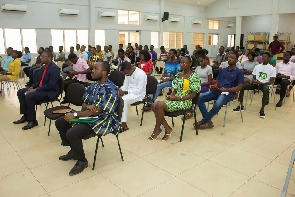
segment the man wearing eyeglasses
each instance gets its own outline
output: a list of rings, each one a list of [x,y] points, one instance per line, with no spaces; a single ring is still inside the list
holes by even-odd
[[[30,86],[32,87],[20,89],[17,93],[20,105],[20,112],[23,116],[18,120],[12,123],[17,124],[28,123],[21,129],[26,130],[33,128],[38,125],[36,117],[35,105],[40,102],[46,100],[52,100],[58,97],[59,93],[59,85],[60,71],[57,65],[52,61],[53,57],[52,53],[48,51],[44,51],[41,56],[41,60],[43,65],[46,65],[41,68],[40,73],[40,79],[34,84]]]

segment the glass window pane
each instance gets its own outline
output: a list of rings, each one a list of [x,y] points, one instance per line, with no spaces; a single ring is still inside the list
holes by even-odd
[[[219,27],[219,21],[214,21],[213,29],[217,29],[218,31]]]
[[[151,44],[154,45],[155,48],[159,48],[159,33],[157,32],[151,32]]]
[[[130,32],[130,36],[129,41],[131,44],[131,45],[135,45],[135,43],[139,43],[139,32]]]
[[[105,31],[103,30],[95,30],[95,45],[99,45],[103,47],[104,45],[105,47]]]
[[[128,45],[129,40],[128,37],[128,32],[119,32],[119,44]]]
[[[183,47],[182,38],[182,33],[178,32],[176,32],[176,48],[182,48]]]
[[[200,45],[202,48],[204,44],[204,34],[202,33],[194,33],[193,40],[193,44],[195,48],[196,45]]]
[[[218,45],[218,43],[219,35],[213,35],[213,40],[212,45]]]
[[[139,20],[140,22],[139,18],[140,20],[140,16],[139,12],[135,11],[129,11],[129,24],[134,25],[139,25]]]
[[[54,52],[58,52],[59,50],[59,46],[64,46],[63,30],[51,30],[52,44]]]
[[[176,32],[169,32],[169,42],[170,48],[176,48]]]
[[[169,41],[169,32],[163,32],[163,44],[165,48],[170,48]]]
[[[29,47],[30,52],[33,53],[37,53],[37,48],[36,37],[36,33],[35,29],[22,29],[21,31],[22,35],[22,39],[23,47]]]
[[[118,10],[118,24],[128,24],[128,11],[122,10]]]
[[[213,29],[213,22],[214,24],[213,20],[209,20],[209,24],[208,28],[211,29]]]
[[[6,53],[4,43],[4,37],[3,30],[4,29],[0,28],[0,54],[5,54]]]
[[[21,38],[20,29],[4,29],[6,45],[7,49],[8,47],[12,47],[14,50],[23,51],[21,43]]]
[[[87,48],[88,42],[88,30],[77,30],[77,44],[80,44],[80,46],[85,45]]]
[[[64,30],[65,46],[65,52],[69,52],[70,51],[70,47],[72,46],[75,47],[76,45],[76,41],[77,37],[76,34],[76,30]]]

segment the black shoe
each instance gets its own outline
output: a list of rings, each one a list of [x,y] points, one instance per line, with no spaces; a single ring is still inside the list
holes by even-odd
[[[61,103],[61,104],[65,104],[70,103],[68,101],[64,99]]]
[[[59,157],[59,160],[66,161],[70,160],[74,160],[74,155],[72,150],[70,150],[67,154]]]
[[[142,109],[146,112],[151,111],[151,108],[152,104],[148,104]]]
[[[233,112],[240,112],[240,106],[237,106],[234,110],[233,108]],[[241,111],[244,111],[244,106],[242,106]]]
[[[18,120],[13,122],[14,124],[18,124],[25,123],[27,121],[25,116],[23,116]]]
[[[71,176],[81,173],[84,169],[88,167],[88,162],[87,160],[84,162],[78,160],[73,168],[70,170],[69,175]]]
[[[33,121],[29,121],[28,124],[21,128],[24,130],[27,130],[32,128],[36,126],[38,126],[38,124],[37,120]]]
[[[282,99],[281,101],[280,99],[279,101],[276,105],[276,107],[281,107],[283,103]]]
[[[263,119],[265,118],[265,114],[264,111],[260,110],[259,114],[260,112],[260,118],[264,118]]]

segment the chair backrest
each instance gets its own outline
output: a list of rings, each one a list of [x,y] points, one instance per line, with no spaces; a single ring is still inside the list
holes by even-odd
[[[192,99],[192,105],[193,103],[196,107],[197,105],[199,100],[200,92],[199,92],[195,94],[197,95]]]
[[[154,76],[147,76],[147,81],[146,90],[146,94],[154,94],[156,93],[158,81],[157,80]]]
[[[118,103],[116,111],[117,111],[119,121],[121,121],[122,114],[124,105],[124,102],[122,98],[120,97],[118,97]]]
[[[113,82],[116,86],[120,87],[124,85],[123,84],[125,79],[125,74],[124,76],[123,72],[119,71],[112,71],[109,76],[109,80]]]
[[[76,106],[82,106],[83,102],[82,98],[86,90],[84,86],[84,85],[77,83],[73,83],[69,85],[67,91],[67,99],[69,102],[70,103]]]

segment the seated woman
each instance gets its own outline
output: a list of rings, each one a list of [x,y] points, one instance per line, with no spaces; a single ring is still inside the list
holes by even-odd
[[[1,71],[2,76],[0,76],[0,82],[5,81],[12,80],[16,80],[18,79],[19,71],[20,73],[21,62],[19,58],[22,57],[22,52],[20,51],[15,51],[17,50],[13,51],[11,56],[12,56],[13,59],[10,64],[9,67],[8,71]],[[1,90],[0,92],[1,94]]]
[[[152,105],[152,109],[156,117],[156,124],[154,130],[152,134],[148,139],[153,140],[157,139],[162,132],[160,126],[163,125],[165,129],[165,134],[161,141],[168,140],[173,130],[168,124],[164,117],[166,112],[171,112],[188,109],[192,106],[192,100],[201,89],[201,82],[200,78],[197,73],[191,71],[190,69],[192,62],[191,58],[188,56],[184,56],[180,62],[182,72],[178,72],[172,82],[172,86],[174,90],[171,94],[167,96],[165,101],[157,101]]]
[[[244,74],[244,83],[252,83],[253,75],[252,76],[252,71],[253,71],[255,66],[259,64],[258,62],[254,60],[255,56],[255,53],[253,52],[249,52],[248,56],[248,60],[242,63],[242,70]]]
[[[138,64],[138,68],[142,69],[146,74],[147,75],[151,75],[153,71],[154,67],[152,62],[150,53],[148,51],[144,50],[141,50],[139,54],[141,59]]]

